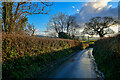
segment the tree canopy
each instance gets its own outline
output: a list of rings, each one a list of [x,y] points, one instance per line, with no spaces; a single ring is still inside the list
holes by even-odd
[[[52,30],[59,34],[60,32],[60,34],[63,33],[65,34],[66,33],[69,35],[74,35],[75,29],[79,27],[78,23],[77,25],[75,18],[76,19],[74,16],[70,16],[61,12],[58,13],[53,15],[51,15],[51,17],[48,24],[47,23],[48,29],[48,30]]]
[[[116,22],[112,17],[95,17],[91,18],[89,22],[85,23],[85,27],[83,31],[84,34],[95,35],[99,35],[100,37],[104,37],[104,35],[108,34],[112,34],[115,32],[111,29],[110,28],[110,27],[117,24],[117,20]]]
[[[51,17],[48,24],[47,24],[50,30],[53,29],[51,30],[55,30],[56,33],[64,32],[66,25],[68,15],[64,14],[61,12],[58,13],[53,15],[51,15]]]
[[[19,30],[23,29],[24,31],[25,24],[28,20],[27,19],[27,15],[38,14],[48,14],[49,10],[49,8],[47,8],[53,4],[52,2],[44,2],[40,1],[42,2],[2,2],[0,12],[2,14],[3,30],[4,32],[9,33],[15,33]]]

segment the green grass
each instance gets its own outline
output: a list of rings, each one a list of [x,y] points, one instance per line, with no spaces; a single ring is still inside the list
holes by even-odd
[[[95,40],[92,40],[88,41],[80,41],[84,43],[94,44]]]

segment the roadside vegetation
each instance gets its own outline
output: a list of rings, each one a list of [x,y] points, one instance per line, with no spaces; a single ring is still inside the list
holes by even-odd
[[[104,76],[104,78],[110,80],[110,79],[113,80],[118,80],[120,79],[119,75],[120,77],[120,33],[119,35],[112,37],[104,38],[96,41],[94,46],[93,53],[93,54],[95,58],[95,60],[97,64],[100,71],[103,72]]]
[[[50,12],[49,7],[50,7],[54,4],[51,2],[47,2],[49,3],[43,2],[42,1],[38,3],[37,2],[31,3],[33,2],[17,2],[19,3],[13,2],[3,2],[0,4],[1,8],[0,11],[2,18],[1,17],[2,31],[2,78],[7,80],[13,78],[29,78],[33,76],[37,71],[43,72],[55,62],[58,61],[63,58],[66,57],[76,51],[79,50],[85,49],[88,46],[90,46],[86,43],[80,42],[79,40],[75,40],[75,29],[80,27],[79,26],[75,21],[75,18],[72,16],[68,16],[68,15],[61,12],[60,12],[55,15],[51,16],[51,18],[47,26],[49,31],[45,31],[47,32],[51,31],[52,32],[57,32],[52,34],[50,33],[48,34],[52,37],[56,37],[56,33],[58,34],[58,38],[45,38],[35,37],[35,31],[37,31],[36,27],[32,24],[28,22],[28,15],[37,14],[47,14]],[[67,33],[65,32],[66,30],[67,32]]]
[[[2,42],[2,67],[3,67],[2,71],[3,79],[18,78],[29,78],[33,76],[37,71],[41,71],[41,75],[49,66],[50,68],[51,64],[58,60],[67,56],[78,50],[86,49],[82,47],[85,46],[84,43],[81,42],[76,40],[62,39],[54,38],[43,38],[32,36],[24,35],[20,35],[6,34],[8,35],[3,35]]]

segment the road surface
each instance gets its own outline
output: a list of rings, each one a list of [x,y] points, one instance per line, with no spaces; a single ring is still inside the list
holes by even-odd
[[[95,72],[93,62],[91,58],[92,54],[92,48],[90,48],[79,52],[75,55],[62,64],[58,67],[52,71],[48,74],[43,77],[47,78],[97,78],[97,76]]]

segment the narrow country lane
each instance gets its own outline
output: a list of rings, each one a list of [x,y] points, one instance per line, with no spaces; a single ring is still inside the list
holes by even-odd
[[[92,56],[92,48],[90,48],[85,50],[84,50],[78,53],[69,59],[58,67],[52,71],[50,72],[52,73],[48,74],[45,76],[43,77],[54,78],[97,78],[97,76],[95,72],[93,62],[91,58]]]

